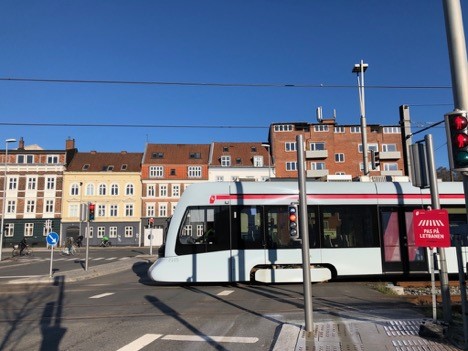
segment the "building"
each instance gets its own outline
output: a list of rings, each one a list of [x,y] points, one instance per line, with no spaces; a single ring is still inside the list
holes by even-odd
[[[1,157],[2,174],[6,174],[6,185],[5,177],[1,177],[0,186],[2,193],[2,199],[5,199],[4,230],[4,248],[13,243],[17,243],[25,236],[30,245],[45,245],[47,234],[52,230],[60,233],[60,223],[62,208],[62,187],[64,170],[77,151],[74,139],[66,140],[65,149],[44,150],[38,145],[25,146],[24,138],[20,138],[17,149],[0,150]],[[46,222],[51,224],[46,226]]]
[[[142,208],[143,212],[142,219],[144,225],[148,225],[151,218],[156,228],[164,228],[167,224],[167,218],[172,215],[183,191],[190,185],[196,182],[208,181],[208,164],[210,144],[147,144],[143,159],[141,172],[142,186]]]
[[[85,211],[89,203],[95,204],[95,219],[89,223],[90,246],[99,244],[104,236],[108,236],[113,245],[139,245],[141,238],[141,165],[143,153],[129,153],[125,151],[118,153],[92,151],[85,153],[76,153],[64,174],[63,184],[62,243],[66,237],[76,237],[81,234],[85,236],[88,225]]]
[[[310,179],[325,180],[350,180],[363,176],[362,134],[360,125],[338,125],[334,119],[329,119],[313,124],[303,122],[293,123],[275,123],[270,125],[269,138],[277,178],[297,178],[297,149],[296,136],[302,133],[304,142],[306,177]],[[368,177],[400,176],[404,175],[404,162],[402,154],[402,139],[400,126],[367,125],[368,165],[369,172]],[[377,152],[380,164],[376,169],[372,169],[370,149]]]
[[[274,176],[274,170],[269,152],[269,145],[256,142],[212,142],[210,150],[210,155],[208,163],[209,169],[209,181],[265,181]]]

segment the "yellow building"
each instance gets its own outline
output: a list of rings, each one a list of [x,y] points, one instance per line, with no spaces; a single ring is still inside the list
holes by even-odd
[[[87,209],[90,203],[95,204],[95,219],[89,222],[90,245],[98,245],[106,235],[113,245],[140,245],[142,232],[141,223],[141,171],[142,153],[128,153],[124,151],[119,153],[94,152],[87,153],[77,153],[68,166],[63,178],[62,231],[62,241],[69,237],[76,238],[80,235],[86,236],[88,226]]]

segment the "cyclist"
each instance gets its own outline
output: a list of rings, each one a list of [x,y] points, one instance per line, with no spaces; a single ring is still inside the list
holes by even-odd
[[[20,252],[20,256],[24,255],[23,254],[24,249],[26,249],[28,245],[27,244],[27,240],[24,236],[23,238],[20,242],[19,244]]]
[[[104,246],[108,246],[109,240],[110,239],[106,236],[105,235],[102,239],[101,246],[106,247]]]
[[[83,235],[79,235],[81,236],[78,236],[75,242],[77,247],[82,247],[82,243],[84,238]]]

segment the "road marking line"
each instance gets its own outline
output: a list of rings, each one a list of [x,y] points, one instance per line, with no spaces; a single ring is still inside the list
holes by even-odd
[[[238,343],[248,343],[252,344],[258,342],[259,339],[255,337],[239,337],[217,336],[209,336],[187,335],[166,335],[161,339],[165,340],[180,341],[200,341],[204,342],[208,341]]]
[[[108,261],[110,260],[114,260],[118,258],[116,257],[112,257],[104,259]]]
[[[92,260],[96,261],[103,260],[106,258],[101,257],[99,258],[95,258]]]
[[[108,296],[115,294],[116,293],[105,293],[97,295],[96,295],[89,297],[92,299],[96,299]]]
[[[126,260],[130,258],[131,257],[123,257],[118,260]]]
[[[229,295],[235,291],[232,290],[225,290],[217,294],[217,296],[225,296]]]
[[[123,347],[117,350],[118,351],[135,351],[139,350],[148,345],[154,341],[162,336],[162,334],[146,334],[141,337],[137,339]]]
[[[40,277],[44,277],[44,275],[21,275],[17,276],[0,276],[0,279],[17,278],[29,278]]]

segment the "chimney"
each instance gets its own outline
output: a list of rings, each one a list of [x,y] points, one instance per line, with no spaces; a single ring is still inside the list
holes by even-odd
[[[70,138],[66,140],[66,150],[71,150],[75,149],[75,140]]]
[[[23,137],[21,137],[18,143],[18,149],[23,150],[24,150],[24,142]]]

